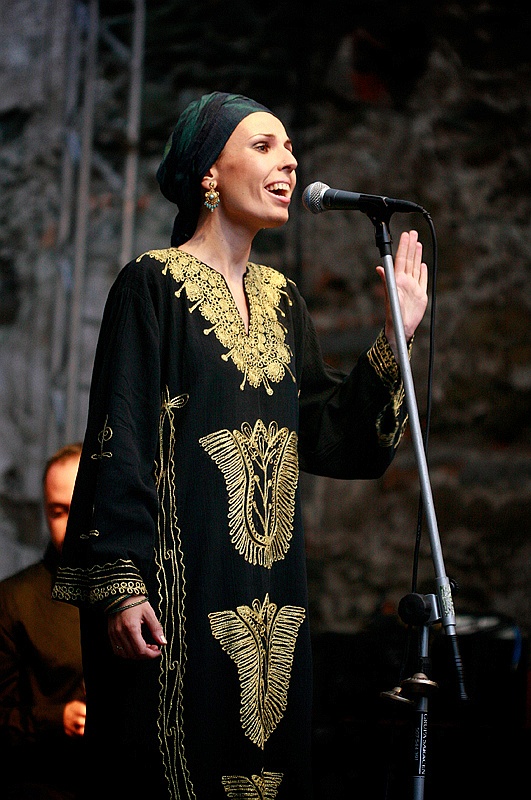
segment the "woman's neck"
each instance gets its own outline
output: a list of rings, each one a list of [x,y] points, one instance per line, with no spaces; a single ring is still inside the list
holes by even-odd
[[[194,256],[222,274],[230,281],[242,280],[247,268],[247,264],[249,260],[252,242],[252,238],[247,231],[223,230],[216,226],[207,225],[199,225],[191,238],[178,248]]]
[[[247,332],[249,328],[249,308],[243,280],[246,271],[251,249],[249,243],[228,242],[223,236],[206,236],[197,230],[190,240],[179,246],[180,250],[187,252],[224,276],[228,287],[233,297]]]

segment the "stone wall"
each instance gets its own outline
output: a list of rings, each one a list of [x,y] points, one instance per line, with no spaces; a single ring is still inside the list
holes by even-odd
[[[317,123],[305,133],[305,173],[337,187],[392,196],[413,199],[430,212],[437,236],[438,256],[434,330],[427,316],[414,346],[413,365],[419,407],[425,421],[430,333],[434,334],[433,400],[428,461],[446,573],[457,582],[456,607],[476,612],[495,611],[514,617],[526,628],[530,623],[529,462],[530,335],[529,242],[530,197],[524,185],[529,177],[529,69],[489,71],[468,68],[447,41],[432,50],[425,72],[405,108],[398,111],[376,106],[367,110],[361,123],[349,125],[349,112],[339,115],[324,107]],[[312,479],[307,490],[309,552],[315,581],[316,617],[323,626],[348,630],[385,599],[396,603],[406,588],[412,568],[417,517],[418,482],[412,441],[405,441],[392,468],[377,485],[362,486]],[[314,315],[325,336],[329,356],[348,367],[354,354],[345,350],[338,332],[360,333],[375,326],[375,300],[380,290],[371,268],[378,260],[372,223],[362,215],[354,220],[352,212],[331,212],[315,218],[300,216],[306,293],[314,303]],[[393,216],[390,226],[396,240],[402,226],[417,225],[428,250],[433,281],[433,253],[426,219]],[[424,525],[419,574],[424,592],[433,580],[432,552]]]
[[[531,488],[529,406],[531,383],[530,355],[529,222],[530,216],[529,61],[506,56],[517,40],[506,32],[520,18],[473,13],[457,4],[441,5],[429,39],[430,47],[406,94],[399,96],[397,75],[359,64],[360,41],[373,41],[356,27],[336,34],[333,56],[317,92],[279,97],[275,108],[287,121],[299,160],[299,187],[318,179],[336,188],[413,199],[430,213],[436,238],[436,254],[427,218],[422,215],[393,215],[390,225],[394,240],[405,227],[416,226],[426,246],[435,315],[428,313],[415,340],[412,364],[421,423],[426,424],[430,347],[433,351],[428,467],[446,573],[459,584],[455,611],[507,615],[528,634],[531,626],[529,515]],[[65,397],[51,383],[50,355],[60,297],[69,297],[68,250],[58,251],[57,230],[61,199],[61,160],[64,142],[64,60],[70,7],[66,0],[8,1],[1,10],[0,103],[0,241],[0,577],[35,559],[45,540],[40,508],[40,470],[54,443]],[[391,468],[379,481],[349,482],[302,476],[313,626],[315,631],[356,632],[383,606],[394,608],[412,586],[419,499],[418,469],[409,432]],[[359,212],[330,212],[312,216],[296,201],[288,227],[258,239],[253,257],[284,270],[300,284],[318,328],[327,358],[337,366],[348,369],[382,324],[382,290],[374,268],[379,261],[371,220]],[[81,409],[86,395],[98,325],[107,290],[118,269],[121,199],[99,164],[92,174],[89,245],[83,296],[83,355],[80,368]],[[159,194],[153,177],[169,127],[167,93],[157,107],[157,92],[174,92],[173,113],[192,91],[241,88],[235,77],[220,87],[220,76],[205,85],[189,84],[175,89],[151,75],[145,94],[145,139],[140,167],[136,252],[168,244],[173,211]],[[119,174],[124,157],[118,146],[124,82],[115,69],[100,67],[95,139]],[[434,592],[433,549],[424,521],[419,549],[418,592]],[[83,435],[82,411],[77,436]]]

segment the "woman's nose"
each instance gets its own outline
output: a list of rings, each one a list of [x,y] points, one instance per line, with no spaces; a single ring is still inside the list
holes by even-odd
[[[284,169],[288,169],[293,172],[297,167],[298,163],[294,155],[290,151],[286,151]]]

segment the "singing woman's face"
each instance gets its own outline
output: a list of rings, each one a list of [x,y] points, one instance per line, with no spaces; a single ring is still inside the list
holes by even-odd
[[[258,111],[250,114],[241,121],[231,135],[218,159],[211,170],[221,196],[221,206],[223,213],[232,223],[246,227],[254,233],[260,229],[277,227],[288,221],[291,198],[295,187],[297,162],[292,151],[292,144],[281,121],[270,113]]]

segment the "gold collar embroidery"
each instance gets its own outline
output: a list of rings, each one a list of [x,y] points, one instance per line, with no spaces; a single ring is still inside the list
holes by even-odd
[[[163,275],[169,270],[176,282],[183,285],[174,293],[178,298],[184,289],[191,304],[189,310],[191,314],[198,308],[204,318],[212,325],[204,330],[205,336],[214,332],[218,340],[228,351],[221,357],[226,361],[231,360],[244,376],[240,389],[244,389],[247,382],[255,389],[263,384],[268,394],[273,395],[272,383],[279,383],[284,377],[286,371],[295,379],[289,367],[292,356],[291,348],[285,342],[286,328],[278,318],[285,315],[280,308],[281,295],[289,296],[283,290],[287,283],[286,278],[279,272],[271,268],[249,262],[244,282],[249,305],[249,329],[248,334],[224,276],[189,254],[174,248],[150,251],[146,254],[163,263]]]

